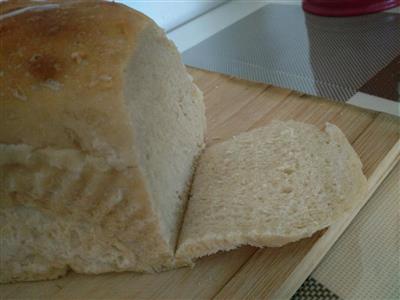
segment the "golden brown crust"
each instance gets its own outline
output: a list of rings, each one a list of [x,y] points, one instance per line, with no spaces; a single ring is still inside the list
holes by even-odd
[[[126,157],[133,143],[129,117],[124,109],[122,93],[124,65],[134,50],[137,37],[144,28],[153,22],[146,17],[117,3],[98,1],[53,1],[49,2],[7,1],[0,4],[1,9],[0,30],[1,39],[0,66],[0,77],[2,117],[2,125],[0,129],[0,143],[9,144],[28,144],[37,148],[51,146],[59,148],[77,148],[103,156],[112,155]]]

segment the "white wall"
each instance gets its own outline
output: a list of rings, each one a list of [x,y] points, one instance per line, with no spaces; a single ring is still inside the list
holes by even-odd
[[[227,1],[228,0],[177,0],[173,1],[169,0],[118,0],[116,1],[129,6],[147,15],[157,22],[159,26],[168,31],[202,14]]]

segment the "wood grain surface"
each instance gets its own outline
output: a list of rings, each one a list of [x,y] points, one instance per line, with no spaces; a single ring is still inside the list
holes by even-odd
[[[67,277],[52,281],[23,283],[0,285],[0,299],[64,299],[121,299],[208,299],[212,298],[227,299],[269,299],[273,298],[288,299],[307,277],[362,207],[361,204],[349,217],[310,238],[279,248],[269,248],[259,249],[247,246],[225,253],[220,253],[198,260],[194,269],[184,268],[158,274],[115,273],[93,276],[70,273]],[[268,124],[272,119],[287,120],[291,119],[311,123],[322,128],[327,121],[336,124],[345,134],[361,158],[369,186],[369,195],[363,201],[363,205],[399,159],[400,147],[400,119],[380,113],[365,110],[339,103],[268,85],[240,80],[222,75],[194,69],[189,69],[192,76],[205,95],[206,111],[208,125],[207,144],[217,143],[239,133]]]

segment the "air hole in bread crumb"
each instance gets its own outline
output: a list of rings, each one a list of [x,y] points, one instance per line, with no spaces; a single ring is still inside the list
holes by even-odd
[[[287,193],[287,194],[292,192],[294,190],[290,187],[285,187],[282,189],[282,193]]]
[[[79,235],[76,231],[72,231],[70,237],[70,243],[73,248],[76,248],[80,246],[80,240]]]
[[[284,173],[288,175],[290,175],[295,171],[293,169],[287,168],[283,170]]]
[[[296,224],[294,227],[298,229],[302,229],[306,227],[306,225],[304,224]]]
[[[118,257],[117,255],[117,260],[119,265],[122,265],[124,261],[124,257],[119,255]]]
[[[31,254],[27,256],[25,260],[25,262],[29,263],[27,264],[32,264],[35,260],[35,256]]]

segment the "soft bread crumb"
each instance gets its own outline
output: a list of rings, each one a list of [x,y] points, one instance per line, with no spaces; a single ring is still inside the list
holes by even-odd
[[[327,124],[325,132],[312,125],[292,121],[286,122],[275,121],[268,126],[241,134],[227,141],[209,147],[201,158],[192,189],[192,197],[189,202],[177,252],[177,257],[193,258],[211,254],[221,250],[230,250],[244,244],[248,244],[261,247],[265,246],[276,247],[310,236],[317,231],[327,227],[352,209],[366,189],[366,179],[361,170],[361,162],[341,131],[335,125]]]

